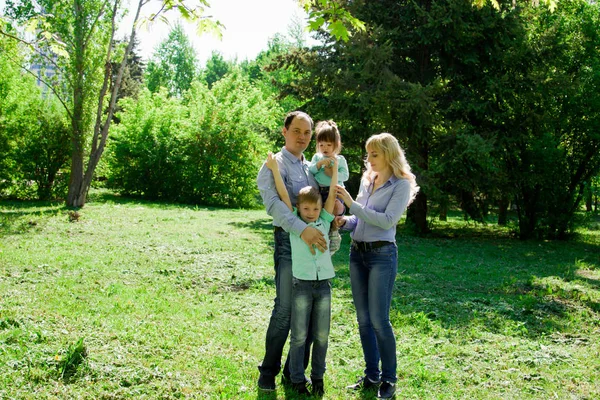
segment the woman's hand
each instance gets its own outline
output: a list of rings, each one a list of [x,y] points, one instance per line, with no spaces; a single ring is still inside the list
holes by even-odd
[[[338,185],[336,185],[336,194],[345,204],[348,208],[352,205],[353,201],[353,199],[346,189],[342,186]]]
[[[278,164],[276,159],[273,153],[271,152],[269,152],[267,158],[267,159],[265,162],[266,166],[272,171],[278,171]]]

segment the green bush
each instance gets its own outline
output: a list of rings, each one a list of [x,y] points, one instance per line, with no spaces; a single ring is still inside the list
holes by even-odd
[[[187,160],[185,152],[189,126],[186,109],[176,97],[169,97],[166,89],[153,94],[144,89],[137,99],[124,99],[122,105],[124,110],[119,116],[121,123],[113,127],[111,131],[112,142],[108,161],[109,168],[108,185],[121,190],[126,194],[137,195],[152,199],[164,198],[174,200],[181,200],[181,189],[184,184],[181,173]]]
[[[269,147],[267,133],[277,128],[282,113],[274,100],[251,86],[247,79],[237,70],[217,82],[211,90],[203,83],[195,81],[182,100],[168,96],[166,89],[152,95],[149,91],[142,92],[136,101],[126,99],[123,103],[123,111],[119,116],[122,122],[111,131],[112,142],[109,146],[108,171],[108,185],[125,193],[151,198],[229,207],[252,207],[256,205],[257,192],[255,180],[258,169]]]
[[[70,130],[63,108],[51,94],[42,92],[31,76],[22,74],[15,65],[4,57],[0,56],[0,68],[3,72],[0,77],[0,141],[0,197],[27,199],[35,198],[43,200],[63,196],[66,190],[67,176],[59,173],[66,164],[70,153]]]

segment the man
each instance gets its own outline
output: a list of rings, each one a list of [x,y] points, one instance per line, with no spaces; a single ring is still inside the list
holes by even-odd
[[[290,330],[292,286],[292,265],[289,232],[297,233],[314,253],[314,247],[324,252],[327,248],[327,243],[323,234],[317,229],[309,226],[290,211],[277,194],[272,173],[264,164],[257,177],[257,184],[267,213],[273,217],[274,233],[274,257],[276,296],[266,335],[265,355],[262,363],[259,367],[260,374],[258,385],[260,389],[270,391],[275,390],[275,377],[280,372],[282,352]],[[285,146],[275,155],[292,204],[296,205],[297,196],[300,189],[310,185],[318,189],[318,185],[309,171],[309,162],[304,158],[303,153],[309,145],[312,136],[313,122],[309,115],[300,111],[293,111],[286,116],[282,133],[285,139]],[[289,377],[288,362],[283,375]]]

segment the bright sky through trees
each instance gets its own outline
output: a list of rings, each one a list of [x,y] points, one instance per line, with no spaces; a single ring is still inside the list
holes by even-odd
[[[221,40],[209,33],[198,37],[193,25],[183,23],[186,32],[196,49],[200,63],[204,64],[213,51],[220,51],[227,60],[236,58],[239,60],[252,59],[262,50],[266,49],[269,38],[278,33],[286,34],[290,25],[295,18],[305,25],[306,14],[298,4],[297,0],[210,0],[211,8],[206,10],[206,14],[221,22],[225,27],[222,31],[223,36]],[[140,40],[139,52],[145,60],[151,56],[156,46],[167,37],[170,27],[162,22],[156,22],[148,30],[142,29],[137,33]]]

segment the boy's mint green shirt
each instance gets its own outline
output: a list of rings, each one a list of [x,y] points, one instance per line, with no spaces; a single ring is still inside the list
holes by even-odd
[[[303,280],[322,280],[334,278],[335,274],[329,249],[324,252],[315,249],[316,255],[312,254],[307,244],[296,234],[290,232],[290,239],[292,258],[292,271],[293,277]],[[333,215],[322,209],[319,218],[316,222],[309,223],[308,225],[316,228],[323,233],[329,247],[328,235],[331,223],[335,219]],[[296,207],[294,211],[299,217]]]
[[[325,172],[325,167],[318,169],[317,167],[317,163],[325,158],[322,153],[316,153],[313,157],[311,161],[309,166],[309,170],[313,175],[318,184],[322,187],[329,187],[331,184],[331,178]],[[349,172],[347,162],[342,155],[336,155],[338,163],[338,184],[344,187],[344,182],[349,179]]]

